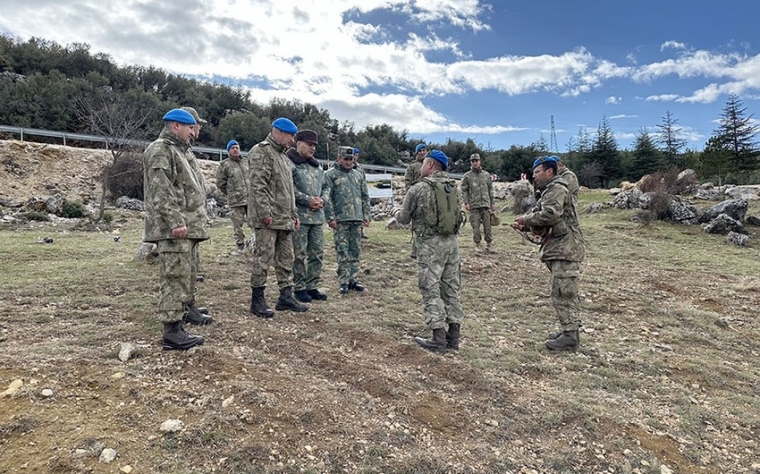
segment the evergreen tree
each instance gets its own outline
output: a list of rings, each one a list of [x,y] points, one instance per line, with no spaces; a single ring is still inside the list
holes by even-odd
[[[600,183],[602,187],[606,187],[611,180],[621,176],[620,163],[620,157],[617,144],[607,118],[604,117],[598,128],[596,138],[592,146],[589,162],[597,162],[601,170]]]
[[[714,135],[721,146],[730,152],[733,165],[739,171],[757,170],[759,150],[755,138],[758,133],[758,127],[752,124],[752,115],[745,116],[745,109],[742,102],[736,94],[730,93],[719,120],[720,125]]]
[[[636,136],[634,149],[632,154],[633,162],[631,166],[631,178],[637,181],[645,175],[653,173],[660,170],[664,167],[665,162],[663,154],[657,148],[652,138],[646,129],[642,129]]]
[[[682,129],[677,124],[678,120],[674,118],[670,111],[667,111],[665,117],[662,117],[662,123],[657,126],[658,130],[658,141],[661,146],[661,150],[664,155],[667,164],[670,166],[682,167],[683,164],[680,155],[682,149],[686,146],[686,141],[682,136]]]

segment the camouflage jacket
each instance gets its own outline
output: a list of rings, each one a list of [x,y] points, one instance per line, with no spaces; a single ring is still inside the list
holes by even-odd
[[[204,196],[207,196],[207,190],[204,178],[199,166],[198,161],[195,154],[190,147],[189,147],[185,155],[187,160],[201,185],[203,192]]]
[[[288,150],[287,155],[293,163],[292,171],[292,175],[295,193],[295,198],[298,215],[302,225],[317,224],[325,224],[325,216],[324,209],[315,210],[309,209],[309,203],[313,197],[320,197],[326,205],[329,199],[329,190],[327,182],[325,178],[325,174],[317,160],[313,158],[304,158],[300,156],[294,148]]]
[[[156,242],[162,240],[173,240],[172,229],[184,226],[187,228],[187,239],[208,240],[208,235],[205,229],[207,218],[205,203],[205,193],[203,185],[188,159],[189,144],[167,130],[163,130],[158,138],[148,146],[143,155],[144,183],[145,226],[143,240],[147,242]]]
[[[551,236],[540,248],[539,256],[542,261],[562,260],[582,262],[585,256],[585,248],[583,238],[580,229],[574,201],[570,193],[566,182],[558,176],[547,183],[536,206],[533,211],[524,216],[525,225],[535,227],[551,227]]]
[[[248,185],[249,163],[247,158],[241,156],[239,160],[231,157],[221,162],[216,173],[216,184],[218,189],[227,196],[228,203],[229,207],[248,206],[249,184]]]
[[[490,174],[481,168],[476,170],[472,169],[464,174],[460,186],[462,193],[462,197],[464,204],[469,204],[471,209],[490,208],[494,203],[493,185]]]
[[[249,174],[248,178],[249,186],[248,211],[250,225],[255,228],[267,228],[261,220],[267,217],[272,217],[272,223],[268,228],[275,230],[294,230],[294,220],[297,216],[292,175],[292,164],[285,154],[285,148],[276,142],[270,133],[265,140],[254,146],[248,154],[249,164]]]
[[[334,220],[338,222],[360,221],[369,220],[371,211],[366,179],[363,171],[354,168],[347,170],[338,165],[325,172],[325,176],[328,187],[329,198],[325,204],[325,217],[328,222]]]
[[[397,222],[405,225],[411,222],[413,230],[416,236],[428,236],[437,235],[434,224],[437,220],[436,210],[437,206],[435,193],[432,187],[428,184],[424,182],[418,182],[409,189],[404,199],[403,207],[396,216]],[[436,171],[427,178],[437,182],[450,180],[444,171]]]
[[[574,172],[573,172],[565,166],[558,172],[558,176],[567,183],[568,189],[573,198],[577,201],[579,192],[579,184],[578,179]]]
[[[405,187],[407,192],[415,184],[421,180],[421,171],[422,161],[415,159],[415,161],[409,164],[406,169],[404,176]]]

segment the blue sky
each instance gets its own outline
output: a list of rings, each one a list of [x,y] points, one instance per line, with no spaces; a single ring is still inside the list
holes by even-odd
[[[441,142],[449,138],[474,141],[491,150],[529,144],[542,138],[550,144],[552,115],[559,152],[563,152],[582,129],[592,135],[606,116],[621,148],[631,148],[636,134],[646,128],[652,133],[670,111],[690,149],[701,149],[714,130],[729,92],[739,94],[749,116],[760,112],[760,2],[746,0],[533,1],[421,0],[404,2],[381,0],[256,0],[190,0],[175,4],[135,0],[108,3],[89,0],[0,0],[0,32],[24,40],[34,36],[63,44],[88,43],[93,53],[104,52],[120,65],[153,65],[174,73],[246,87],[254,100],[265,103],[274,98],[298,99],[329,110],[332,117],[361,127],[386,123],[421,140]]]

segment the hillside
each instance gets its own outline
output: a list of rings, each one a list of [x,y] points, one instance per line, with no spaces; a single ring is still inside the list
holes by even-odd
[[[425,335],[415,262],[409,258],[409,232],[385,230],[383,222],[372,223],[363,246],[361,279],[368,291],[339,296],[332,236],[328,231],[322,287],[330,299],[311,304],[307,313],[278,312],[271,321],[250,315],[249,255],[235,255],[229,220],[214,218],[210,241],[201,244],[203,283],[198,285],[198,302],[210,308],[217,322],[207,327],[189,329],[206,337],[206,345],[187,352],[162,351],[159,344],[160,326],[154,319],[158,287],[157,268],[132,259],[142,236],[141,214],[117,209],[111,228],[85,232],[46,222],[0,224],[0,473],[382,473],[423,474],[540,473],[711,474],[760,472],[760,382],[757,308],[760,304],[760,263],[753,248],[730,247],[699,228],[656,223],[646,227],[631,221],[632,211],[609,210],[581,217],[588,250],[581,284],[584,324],[580,351],[556,355],[543,349],[545,334],[557,324],[548,299],[548,273],[536,256],[536,249],[505,225],[495,228],[495,255],[476,253],[468,226],[459,237],[462,258],[464,323],[461,351],[438,357],[414,346],[412,336]],[[70,197],[98,198],[97,165],[105,159],[104,152],[0,141],[0,197],[6,204],[57,192]],[[604,192],[583,192],[582,205],[609,199]],[[278,290],[271,274],[266,296],[273,304]],[[129,360],[118,359],[124,344],[135,346]],[[161,430],[167,420],[180,420],[177,431]]]

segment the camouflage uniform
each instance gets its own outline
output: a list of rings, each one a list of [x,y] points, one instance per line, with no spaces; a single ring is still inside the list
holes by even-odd
[[[461,283],[460,260],[457,239],[457,234],[442,235],[435,232],[436,214],[436,199],[434,191],[429,184],[422,182],[416,184],[407,192],[402,209],[396,216],[397,221],[402,224],[411,223],[416,236],[418,269],[418,282],[422,297],[423,311],[427,327],[432,330],[445,329],[446,324],[461,324],[463,313],[460,302],[460,287]],[[447,177],[445,171],[437,171],[428,177],[436,181],[446,181]]]
[[[357,283],[357,279],[360,267],[361,243],[361,231],[364,221],[370,221],[370,203],[365,175],[362,170],[354,168],[347,170],[338,164],[325,173],[329,198],[326,202],[325,209],[325,215],[328,222],[337,221],[334,237],[334,241],[338,263],[337,272],[341,285]]]
[[[323,259],[324,240],[323,225],[325,221],[324,209],[315,210],[308,208],[312,197],[320,197],[326,204],[329,198],[329,191],[324,172],[317,160],[313,158],[307,159],[300,156],[295,149],[291,148],[287,154],[293,164],[292,173],[297,211],[300,222],[300,228],[294,235],[295,259],[293,265],[294,287],[295,291],[316,289],[319,285],[319,281],[322,269]]]
[[[462,197],[465,204],[469,205],[470,221],[473,232],[473,240],[476,245],[479,245],[481,241],[480,227],[483,226],[483,238],[488,246],[492,241],[492,233],[490,219],[490,210],[495,203],[493,191],[493,185],[490,174],[481,168],[476,169],[472,169],[464,174],[461,183]]]
[[[566,182],[568,189],[577,206],[577,202],[579,193],[579,184],[578,179],[574,172],[565,166],[563,166],[558,172],[558,176],[564,181]]]
[[[551,299],[558,316],[562,331],[577,331],[581,323],[580,314],[580,303],[578,293],[578,283],[580,275],[580,265],[585,255],[585,248],[578,221],[575,205],[566,182],[558,176],[547,183],[534,210],[524,217],[524,225],[534,227],[551,227],[551,236],[540,248],[539,256],[552,273],[552,284]]]
[[[292,176],[292,164],[285,154],[285,148],[276,142],[270,132],[265,140],[254,146],[248,154],[249,164],[249,190],[248,205],[249,223],[254,230],[256,244],[254,248],[251,278],[251,288],[260,288],[266,286],[267,275],[270,265],[275,267],[279,290],[292,287],[292,269],[294,258],[292,236],[297,216]],[[272,223],[267,227],[261,219],[272,217]]]
[[[156,243],[159,254],[160,272],[159,305],[159,322],[170,323],[182,320],[186,304],[194,299],[197,270],[197,248],[200,241],[209,239],[205,227],[208,219],[205,204],[205,190],[203,182],[189,158],[190,144],[164,128],[157,140],[151,143],[143,154],[145,219],[143,241]],[[171,230],[183,226],[187,228],[187,238],[174,238]]]
[[[245,244],[245,235],[243,229],[243,224],[247,218],[248,193],[249,186],[248,182],[249,168],[249,163],[247,158],[241,156],[237,158],[230,156],[229,158],[221,162],[217,170],[216,177],[217,188],[227,196],[235,241],[238,246]]]
[[[420,158],[418,156],[415,161],[409,164],[404,174],[405,190],[408,193],[412,186],[421,180],[422,177],[421,172],[422,163],[424,160],[424,156]],[[414,231],[412,233],[412,244],[411,257],[416,259],[416,244]]]

